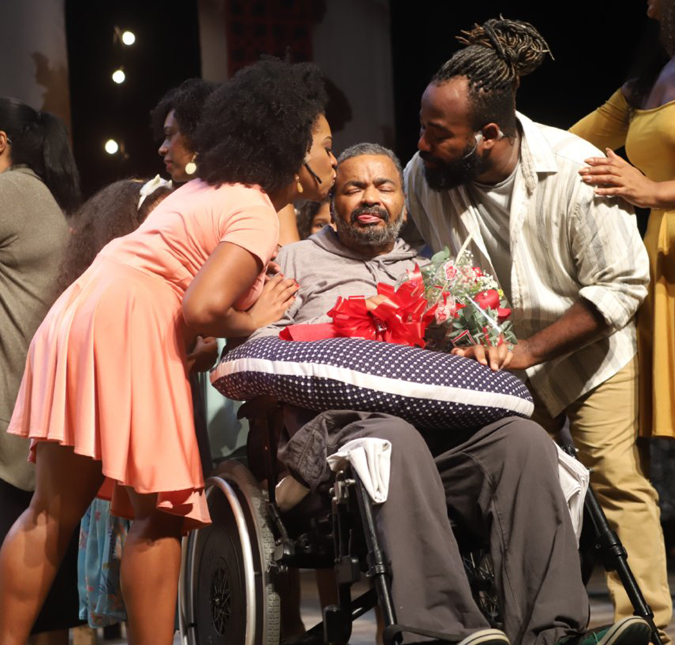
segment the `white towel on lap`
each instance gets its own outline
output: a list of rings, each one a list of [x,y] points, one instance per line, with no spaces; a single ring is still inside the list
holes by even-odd
[[[558,451],[559,481],[567,504],[569,509],[578,545],[581,533],[583,518],[584,502],[585,496],[589,486],[589,472],[587,468],[576,459],[566,453],[556,444]]]
[[[366,437],[352,440],[343,445],[340,450],[327,458],[331,470],[338,471],[346,462],[350,463],[363,483],[373,502],[382,504],[387,499],[390,474],[391,450],[391,444],[388,440],[371,437]]]
[[[332,471],[338,471],[347,461],[358,474],[373,502],[382,504],[387,499],[390,474],[391,452],[391,443],[383,439],[370,437],[350,440],[337,452],[326,459]],[[558,457],[559,482],[570,513],[574,531],[578,543],[580,538],[583,519],[584,500],[589,484],[589,470],[577,460],[563,451],[557,445]]]

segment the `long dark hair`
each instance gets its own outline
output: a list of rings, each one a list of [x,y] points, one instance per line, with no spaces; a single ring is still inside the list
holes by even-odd
[[[87,269],[101,249],[113,239],[124,236],[136,230],[154,208],[172,189],[166,186],[161,186],[148,195],[139,209],[140,190],[144,184],[144,180],[134,179],[124,179],[109,185],[99,191],[82,205],[75,215],[71,223],[73,231],[67,247],[58,283],[61,290],[65,289]]]
[[[660,7],[661,17],[659,21],[650,20],[644,29],[633,60],[626,82],[625,87],[629,103],[636,108],[642,107],[650,93],[661,71],[666,64],[675,54],[675,0],[661,0]]]
[[[0,130],[5,131],[11,143],[11,160],[13,165],[24,164],[33,170],[43,181],[63,211],[68,215],[76,210],[81,200],[79,174],[70,147],[67,132],[61,120],[51,113],[38,111],[14,98],[0,97]]]

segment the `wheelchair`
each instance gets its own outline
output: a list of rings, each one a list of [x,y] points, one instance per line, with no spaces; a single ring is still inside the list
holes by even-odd
[[[337,473],[331,485],[317,495],[311,494],[293,509],[281,514],[275,497],[278,474],[277,448],[283,427],[282,404],[270,397],[260,397],[243,405],[238,416],[249,418],[248,467],[233,459],[220,462],[206,483],[206,495],[213,524],[188,535],[183,542],[178,611],[180,632],[184,645],[279,645],[281,632],[281,599],[276,589],[278,578],[290,568],[334,569],[338,602],[323,609],[323,621],[298,638],[283,641],[286,645],[348,644],[354,620],[378,605],[384,622],[383,642],[387,645],[401,642],[403,632],[445,640],[460,640],[447,635],[398,624],[390,592],[388,563],[376,533],[372,502],[356,472],[347,467]],[[654,645],[662,644],[651,613],[629,568],[627,555],[616,534],[611,530],[591,488],[585,500],[585,516],[580,551],[584,583],[589,579],[594,563],[599,559],[608,571],[617,571],[637,614],[651,625]],[[460,529],[456,533],[475,600],[493,627],[502,627],[490,556],[486,546]],[[352,586],[363,577],[371,581],[371,589],[352,599]]]
[[[260,398],[243,405],[238,414],[249,417],[248,468],[238,461],[223,461],[207,481],[206,497],[213,522],[211,526],[195,531],[184,539],[179,590],[179,626],[184,643],[192,645],[211,643],[258,645],[277,645],[280,640],[280,599],[275,587],[276,578],[290,568],[335,569],[339,604],[324,608],[324,620],[301,637],[302,643],[348,643],[352,621],[378,605],[382,610],[386,626],[384,637],[387,644],[400,641],[400,629],[397,625],[387,578],[388,566],[377,537],[371,501],[357,474],[348,467],[337,473],[331,487],[303,500],[297,507],[282,515],[276,503],[277,468],[276,455],[278,440],[283,424],[281,406],[274,399]],[[374,588],[352,600],[351,587],[364,574],[373,581]]]

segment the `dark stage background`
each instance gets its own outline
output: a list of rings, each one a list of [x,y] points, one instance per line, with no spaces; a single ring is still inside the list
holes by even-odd
[[[601,104],[623,83],[644,25],[648,22],[645,14],[646,2],[614,2],[603,0],[556,2],[537,2],[520,0],[448,2],[424,0],[391,0],[392,28],[392,45],[396,102],[396,125],[398,153],[406,160],[416,151],[418,127],[419,99],[431,76],[460,47],[454,38],[461,30],[501,14],[506,18],[523,20],[533,23],[548,42],[555,60],[549,58],[532,74],[523,78],[517,97],[517,109],[535,120],[566,129],[581,117]]]
[[[623,81],[646,18],[644,2],[621,3],[595,0],[584,2],[546,3],[517,0],[461,3],[453,0],[390,0],[396,139],[396,151],[405,163],[415,151],[417,142],[419,99],[430,77],[457,48],[455,35],[464,28],[498,15],[531,21],[547,39],[556,60],[547,59],[537,71],[523,79],[518,98],[518,108],[535,120],[565,128],[604,101]],[[66,0],[66,12],[74,146],[87,195],[110,181],[129,175],[153,175],[164,169],[149,129],[149,112],[163,93],[186,78],[201,74],[197,0],[118,0],[109,3],[86,0]],[[128,49],[113,41],[114,25],[135,30],[138,40]],[[126,156],[104,154],[103,142],[111,137],[124,142]],[[119,65],[124,65],[128,81],[119,87],[110,81],[110,73]],[[346,49],[360,46],[345,32],[343,45]],[[326,3],[341,0],[313,0],[319,15]],[[264,11],[266,2],[250,0]],[[274,0],[277,7],[284,0]]]
[[[66,25],[71,95],[71,106],[74,153],[80,170],[85,197],[112,181],[129,176],[152,176],[165,170],[157,151],[159,144],[152,137],[150,129],[150,111],[166,91],[188,78],[201,75],[197,2],[192,0],[115,0],[111,2],[84,0],[66,0]],[[137,38],[134,45],[126,47],[113,38],[115,26],[133,31]],[[104,143],[110,137],[124,144],[125,154],[109,155],[104,152]],[[118,86],[110,80],[112,71],[121,66],[125,67],[126,81]]]

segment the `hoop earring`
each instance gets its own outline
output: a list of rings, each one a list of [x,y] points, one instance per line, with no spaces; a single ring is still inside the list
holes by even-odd
[[[299,175],[297,173],[294,178],[297,183],[297,190],[299,194],[302,194],[304,191],[304,189],[300,181]]]
[[[191,160],[191,161],[186,164],[184,169],[186,174],[190,176],[196,173],[197,169],[197,165],[195,161],[197,156],[195,152]]]

